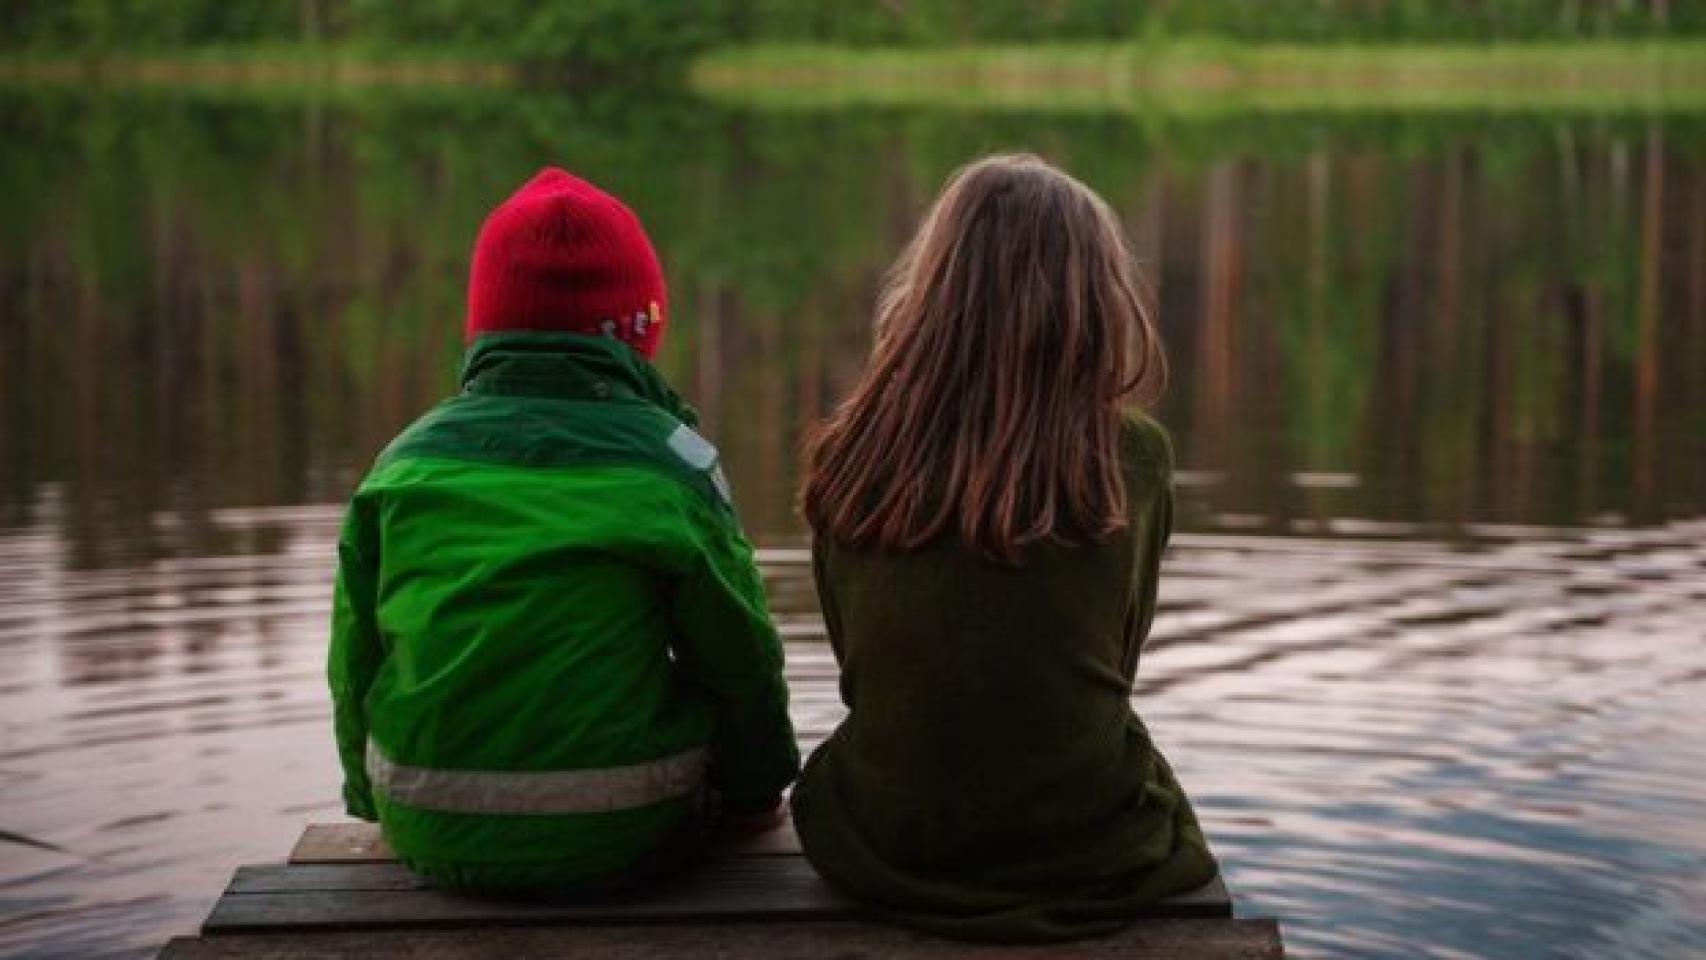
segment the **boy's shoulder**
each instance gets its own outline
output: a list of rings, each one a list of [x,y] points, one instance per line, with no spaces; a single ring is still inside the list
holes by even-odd
[[[452,461],[508,467],[559,470],[586,468],[631,467],[655,472],[662,480],[680,482],[711,501],[727,505],[730,501],[717,448],[686,423],[655,404],[638,401],[563,401],[531,397],[462,394],[439,403],[403,430],[376,458],[374,474],[406,461]]]

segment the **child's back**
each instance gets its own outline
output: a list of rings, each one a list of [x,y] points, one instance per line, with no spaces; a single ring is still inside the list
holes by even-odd
[[[823,538],[814,547],[817,585],[842,671],[850,717],[810,760],[792,799],[795,819],[813,861],[827,877],[915,924],[943,933],[1000,939],[1041,939],[1104,931],[1128,919],[1135,908],[1212,880],[1217,870],[1188,801],[1129,702],[1133,676],[1154,608],[1157,567],[1170,529],[1171,498],[1165,435],[1147,419],[1127,425],[1128,529],[1100,544],[1036,546],[1020,568],[997,564],[949,536],[906,553],[853,549]]]
[[[797,764],[777,643],[749,548],[739,531],[714,450],[692,430],[694,416],[645,360],[661,335],[662,280],[638,222],[614,200],[558,170],[545,172],[492,214],[476,251],[462,392],[414,423],[383,453],[352,501],[342,541],[330,669],[349,811],[382,822],[391,845],[416,869],[447,884],[486,889],[576,888],[636,882],[684,857],[711,804],[737,815],[766,810],[792,778]]]

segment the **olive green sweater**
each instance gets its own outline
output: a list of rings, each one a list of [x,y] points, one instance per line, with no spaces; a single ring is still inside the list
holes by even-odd
[[[1020,567],[991,563],[950,536],[911,554],[856,551],[819,539],[813,568],[850,715],[810,759],[793,796],[793,814],[807,857],[829,881],[901,923],[952,936],[1000,940],[1047,940],[1106,934],[1125,924],[1138,906],[1207,883],[1218,871],[1185,794],[1130,704],[1133,678],[1155,608],[1160,559],[1171,527],[1171,457],[1165,433],[1151,421],[1132,419],[1124,437],[1130,528],[1104,545],[1037,547]]]

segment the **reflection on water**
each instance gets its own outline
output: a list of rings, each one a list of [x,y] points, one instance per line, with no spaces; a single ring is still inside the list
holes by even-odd
[[[1472,547],[1420,541],[1342,541],[1182,533],[1170,559],[1157,627],[1135,700],[1192,791],[1244,910],[1283,917],[1296,956],[1410,956],[1424,944],[1442,956],[1675,956],[1683,943],[1706,949],[1706,839],[1700,834],[1706,749],[1698,738],[1706,680],[1699,624],[1706,601],[1706,522],[1636,532],[1596,531],[1479,539]],[[6,738],[0,750],[8,830],[61,849],[9,845],[0,872],[0,948],[48,944],[63,957],[140,948],[193,928],[238,862],[280,859],[305,821],[339,816],[321,653],[338,506],[216,511],[206,522],[237,541],[269,543],[262,552],[163,560],[104,572],[67,570],[66,545],[49,522],[0,537],[0,644],[13,668],[5,684]],[[815,746],[841,718],[835,668],[798,549],[765,552],[766,576],[787,647],[793,711],[803,743]]]
[[[947,169],[988,148],[1034,145],[1093,183],[1125,217],[1156,286],[1177,380],[1163,413],[1198,481],[1191,525],[1319,533],[1328,519],[1425,524],[1449,537],[1466,521],[1536,524],[1653,523],[1706,510],[1706,123],[1692,118],[1284,118],[1139,122],[1131,117],[752,113],[689,102],[570,99],[555,95],[299,106],[0,94],[1,137],[0,187],[0,518],[21,516],[46,481],[62,483],[61,517],[79,567],[145,559],[164,547],[147,517],[166,510],[191,527],[174,538],[217,537],[196,518],[214,506],[338,501],[374,450],[453,383],[467,252],[483,211],[542,163],[562,161],[613,187],[645,217],[667,262],[674,322],[660,365],[698,403],[727,454],[750,527],[766,538],[798,535],[788,496],[798,429],[848,388],[865,355],[872,287]]]
[[[338,815],[321,661],[336,507],[375,449],[453,383],[466,250],[483,209],[543,162],[566,162],[627,196],[650,225],[670,272],[675,321],[660,364],[700,406],[728,458],[744,516],[766,553],[802,737],[815,744],[841,714],[789,499],[798,431],[847,388],[863,361],[873,285],[945,171],[987,148],[1034,146],[1102,190],[1127,221],[1157,288],[1176,378],[1163,416],[1179,440],[1185,509],[1137,702],[1194,795],[1246,908],[1284,918],[1298,956],[1667,956],[1706,949],[1703,712],[1706,690],[1706,269],[1706,128],[1696,119],[1504,117],[1201,119],[735,111],[692,102],[536,95],[313,104],[0,95],[0,508],[0,949],[80,956],[138,951],[193,925],[237,862],[280,858],[303,822]]]

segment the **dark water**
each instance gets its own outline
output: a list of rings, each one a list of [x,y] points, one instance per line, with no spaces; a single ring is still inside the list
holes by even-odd
[[[841,713],[789,502],[798,432],[851,384],[864,359],[873,286],[946,171],[987,149],[1030,147],[1061,161],[1101,191],[1126,219],[1156,290],[1176,376],[1162,413],[1181,449],[1184,520],[1136,701],[1196,799],[1246,912],[1283,917],[1296,956],[1706,956],[1706,340],[1706,117],[1338,115],[1171,117],[893,112],[755,112],[670,97],[521,93],[304,102],[286,97],[94,96],[0,93],[0,954],[134,955],[194,925],[237,862],[280,858],[303,823],[339,814],[320,661],[337,506],[379,445],[454,384],[466,251],[483,211],[544,162],[565,163],[625,196],[649,224],[670,272],[674,324],[659,365],[699,406],[725,454],[786,635],[801,737],[815,744]]]

